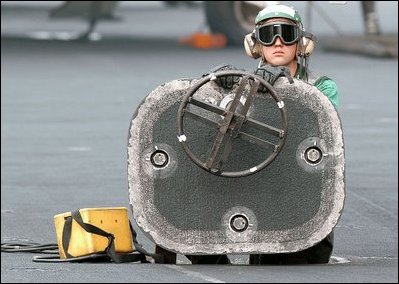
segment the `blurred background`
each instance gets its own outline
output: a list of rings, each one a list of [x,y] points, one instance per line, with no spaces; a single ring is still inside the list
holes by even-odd
[[[137,106],[150,92],[163,83],[182,78],[197,78],[219,64],[228,63],[253,72],[259,62],[246,56],[242,43],[258,11],[275,1],[55,1],[1,1],[1,241],[30,240],[45,243],[55,243],[53,215],[81,208],[115,206],[130,206],[127,178],[127,140],[130,121]],[[310,69],[336,80],[340,95],[339,113],[344,131],[347,193],[343,215],[335,230],[335,246],[331,266],[322,266],[315,271],[312,267],[286,267],[282,269],[247,267],[236,267],[233,274],[230,268],[199,267],[177,268],[155,266],[153,273],[148,273],[147,268],[135,267],[135,279],[129,266],[102,266],[94,272],[88,265],[56,266],[32,263],[30,255],[2,253],[1,270],[2,282],[43,282],[47,281],[78,282],[88,276],[93,281],[103,281],[186,282],[281,282],[397,282],[398,225],[398,79],[398,1],[279,1],[298,9],[307,30],[315,34],[318,40],[316,50],[310,59]],[[154,245],[140,234],[144,246],[151,249]],[[239,257],[235,262],[244,264],[246,260]]]
[[[378,35],[382,36],[397,34],[397,3],[393,1],[385,1],[381,3],[374,1],[203,1],[82,1],[78,2],[74,1],[2,1],[2,26],[1,31],[3,36],[24,36],[37,39],[70,40],[80,38],[87,38],[91,40],[98,40],[103,37],[110,38],[125,37],[129,38],[159,36],[178,39],[184,36],[199,32],[203,33],[207,32],[220,33],[226,36],[228,45],[241,46],[243,36],[253,30],[253,21],[259,11],[266,6],[278,3],[294,6],[302,16],[303,24],[307,30],[319,36],[343,36]],[[157,14],[161,9],[171,15],[166,22],[160,23]],[[186,10],[185,17],[180,11]],[[188,13],[194,10],[198,13]]]

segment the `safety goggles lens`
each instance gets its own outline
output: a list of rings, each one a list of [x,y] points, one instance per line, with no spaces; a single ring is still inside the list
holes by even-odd
[[[277,36],[279,36],[284,44],[289,45],[293,44],[298,40],[299,36],[299,31],[297,26],[285,23],[284,24],[280,23],[269,23],[271,24],[264,25],[256,28],[256,34],[257,38],[262,44],[267,45],[272,45],[276,39]]]

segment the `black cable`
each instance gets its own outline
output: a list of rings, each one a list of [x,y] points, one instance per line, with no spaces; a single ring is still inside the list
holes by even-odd
[[[109,260],[109,257],[104,253],[99,253],[95,254],[92,254],[84,256],[69,258],[64,259],[60,259],[58,255],[56,256],[34,256],[32,259],[33,262],[71,262],[90,261],[101,260],[105,259]]]
[[[58,245],[56,244],[41,244],[32,242],[22,243],[17,243],[9,242],[11,243],[4,242],[6,243],[1,243],[1,252],[28,252],[41,253],[58,254]]]
[[[93,261],[101,259],[110,258],[104,253],[99,253],[83,256],[71,258],[61,259],[60,258],[57,244],[41,244],[33,242],[19,243],[21,242],[5,242],[1,244],[1,252],[11,253],[22,252],[43,253],[47,254],[51,254],[51,256],[34,256],[32,260],[35,262],[71,262],[88,261]]]
[[[32,259],[33,262],[45,262],[49,263],[60,262],[74,262],[89,261],[93,262],[98,261],[110,261],[110,257],[106,252],[100,253],[95,253],[83,256],[61,259],[59,253],[57,244],[41,244],[33,242],[19,243],[21,242],[5,242],[1,244],[1,252],[9,253],[24,252],[39,253],[48,254],[45,256],[34,256]],[[135,252],[127,254],[122,255],[118,255],[117,259],[128,261],[140,261],[143,263],[149,263],[146,261],[144,253],[155,258],[159,262],[163,261],[155,254],[150,254],[145,251],[137,250],[139,253]]]

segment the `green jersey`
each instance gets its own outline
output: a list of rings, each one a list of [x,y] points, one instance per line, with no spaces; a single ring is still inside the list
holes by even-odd
[[[319,78],[313,85],[324,94],[327,96],[334,106],[337,109],[339,105],[339,101],[338,90],[336,83],[331,79],[327,77],[323,76],[324,77]]]
[[[339,101],[338,88],[336,84],[333,80],[326,76],[320,76],[308,70],[307,73],[307,82],[314,86],[325,95],[327,96],[336,109],[337,109],[339,105]],[[296,74],[296,79],[298,76],[298,74]]]

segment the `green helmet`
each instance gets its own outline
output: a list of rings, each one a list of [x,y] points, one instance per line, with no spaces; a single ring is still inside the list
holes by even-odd
[[[294,21],[300,27],[302,27],[302,23],[301,18],[299,14],[296,10],[291,7],[284,5],[280,4],[276,4],[267,7],[260,11],[255,19],[255,25],[259,24],[258,23],[268,19],[275,18],[285,18]]]

